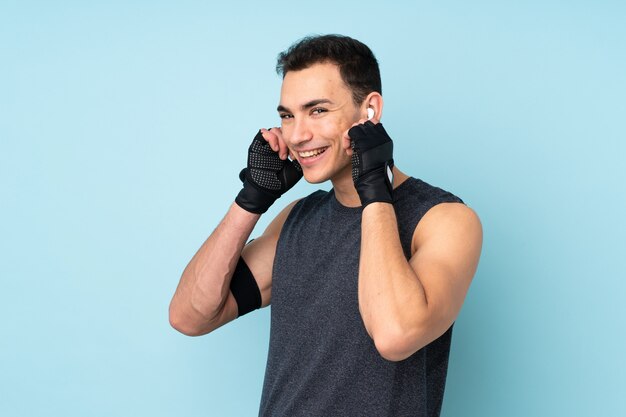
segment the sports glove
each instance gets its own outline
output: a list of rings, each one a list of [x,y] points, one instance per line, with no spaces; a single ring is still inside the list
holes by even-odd
[[[348,132],[353,152],[352,157],[352,178],[363,207],[374,202],[382,202],[393,203],[392,193],[393,189],[393,142],[386,132],[381,123],[375,124],[370,121],[352,127]]]
[[[285,160],[280,159],[278,152],[273,151],[269,143],[264,139],[260,131],[253,139],[248,151],[247,167],[240,172],[240,178],[243,183],[243,188],[236,197],[235,202],[243,209],[253,213],[261,214],[266,212],[275,200],[295,185],[302,176],[302,169],[297,161]]]

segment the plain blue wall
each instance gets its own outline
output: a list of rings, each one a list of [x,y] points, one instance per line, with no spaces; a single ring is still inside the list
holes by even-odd
[[[625,312],[626,148],[626,8],[619,1],[443,2],[233,2],[207,5],[203,2],[108,2],[107,6],[77,2],[3,1],[0,5],[0,308],[2,319],[0,351],[0,416],[249,416],[257,414],[267,351],[270,309],[261,310],[200,339],[181,336],[168,326],[167,307],[183,268],[225,212],[240,187],[237,175],[244,163],[246,147],[258,127],[279,124],[275,111],[281,81],[273,70],[276,54],[300,37],[313,33],[344,33],[370,44],[381,64],[386,105],[383,121],[396,143],[396,162],[406,172],[458,194],[481,215],[486,236],[481,263],[455,330],[443,416],[626,416]],[[260,221],[257,234],[286,202],[318,188],[302,182]]]

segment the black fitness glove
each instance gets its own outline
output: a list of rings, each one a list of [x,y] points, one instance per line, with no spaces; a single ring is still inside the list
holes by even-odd
[[[348,135],[351,139],[352,155],[352,176],[355,187],[358,193],[363,207],[374,202],[382,202],[393,203],[392,195],[393,187],[393,142],[386,132],[381,123],[375,124],[370,121],[353,127],[348,131]]]
[[[273,151],[269,143],[264,139],[259,131],[252,141],[248,151],[247,167],[240,172],[240,178],[243,183],[243,188],[236,197],[235,202],[242,208],[250,212],[260,214],[265,213],[274,201],[296,184],[303,174],[301,167],[297,161],[285,160],[280,159],[278,152]]]

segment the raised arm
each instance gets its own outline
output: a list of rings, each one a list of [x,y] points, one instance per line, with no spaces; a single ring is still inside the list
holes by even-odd
[[[170,305],[169,314],[171,325],[180,332],[192,336],[205,334],[236,318],[238,314],[238,308],[230,289],[231,279],[244,245],[261,215],[244,210],[236,204],[232,204],[225,217],[192,258],[183,273]],[[267,300],[269,281],[257,270],[256,278],[262,298]]]
[[[431,208],[423,217],[415,231],[412,243],[413,256],[407,261],[401,247],[394,208],[391,204],[378,203],[367,206],[363,213],[362,225],[361,260],[359,274],[359,305],[365,326],[382,356],[389,360],[403,360],[443,334],[453,323],[461,308],[478,263],[482,242],[482,230],[479,219],[471,209],[460,203],[444,203]]]
[[[431,208],[419,222],[412,239],[412,258],[407,261],[401,245],[392,195],[394,181],[393,172],[392,142],[381,124],[366,122],[352,127],[348,133],[353,153],[353,180],[363,206],[358,296],[360,312],[366,329],[380,354],[388,360],[403,360],[443,334],[457,317],[477,266],[482,244],[482,229],[479,219],[471,209],[460,203],[444,203]]]
[[[250,288],[250,283],[257,286],[261,296],[261,306],[269,305],[271,294],[271,274],[276,245],[283,224],[293,204],[284,209],[271,223],[261,237],[245,245],[260,216],[285,192],[301,178],[300,166],[279,154],[280,129],[271,132],[263,130],[256,135],[249,148],[247,168],[240,175],[243,181],[243,188],[222,221],[197,252],[186,267],[170,304],[169,314],[171,326],[183,333],[194,336],[206,334],[241,315],[237,301],[231,290],[231,282],[236,271],[234,279],[245,278],[248,283],[245,288]],[[250,273],[241,273],[248,268]]]

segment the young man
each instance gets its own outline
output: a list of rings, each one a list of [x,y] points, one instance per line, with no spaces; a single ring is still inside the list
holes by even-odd
[[[279,56],[277,69],[284,77],[278,111],[282,121],[281,128],[261,129],[249,147],[247,168],[242,172],[243,188],[223,220],[191,260],[183,274],[170,306],[170,321],[177,330],[189,335],[203,335],[254,309],[272,304],[270,345],[260,410],[261,416],[438,416],[442,403],[452,329],[477,266],[483,235],[478,217],[454,195],[404,174],[393,164],[393,143],[380,122],[383,110],[378,62],[367,46],[349,37],[329,35],[303,39]],[[258,238],[245,245],[259,217],[281,195],[303,176],[309,183],[333,182],[331,192],[319,191],[288,205]]]

